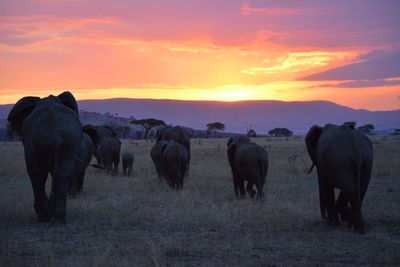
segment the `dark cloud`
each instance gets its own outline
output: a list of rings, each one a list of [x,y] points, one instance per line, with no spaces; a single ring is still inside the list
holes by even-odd
[[[384,79],[400,77],[400,50],[388,52],[375,50],[367,54],[360,56],[359,59],[364,61],[338,67],[322,72],[300,78],[299,80],[320,81],[343,81],[347,80],[358,81],[381,80]]]

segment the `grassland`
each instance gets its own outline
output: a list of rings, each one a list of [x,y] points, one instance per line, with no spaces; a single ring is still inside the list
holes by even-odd
[[[88,169],[83,194],[77,198],[68,200],[67,223],[64,227],[38,223],[33,208],[33,195],[29,179],[26,173],[21,143],[0,143],[0,266],[153,266],[249,266],[273,264],[278,265],[400,265],[400,137],[372,137],[375,153],[375,159],[372,178],[363,207],[367,233],[363,235],[355,234],[344,225],[334,228],[324,223],[319,213],[316,173],[307,175],[305,170],[310,164],[306,151],[303,138],[279,139],[255,138],[255,142],[262,145],[269,151],[270,167],[265,188],[265,200],[260,202],[251,199],[235,200],[229,166],[226,156],[226,139],[192,140],[192,158],[190,172],[184,183],[184,189],[178,193],[159,182],[149,155],[153,143],[142,141],[136,143],[128,140],[123,142],[123,150],[135,153],[134,171],[132,177],[113,177],[95,169]],[[298,155],[293,167],[289,165],[288,157]]]

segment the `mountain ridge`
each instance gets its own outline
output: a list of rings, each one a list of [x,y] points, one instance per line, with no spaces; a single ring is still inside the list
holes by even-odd
[[[382,111],[371,111],[363,109],[354,109],[325,100],[305,101],[254,100],[236,101],[213,101],[157,99],[113,98],[97,100],[81,100],[77,102],[80,110],[114,114],[120,117],[128,118],[132,116],[137,119],[148,118],[152,117],[164,120],[167,124],[181,125],[197,129],[205,129],[208,122],[219,121],[225,124],[226,130],[230,132],[245,133],[249,128],[253,128],[257,133],[264,134],[275,127],[286,127],[298,134],[304,134],[310,126],[315,124],[322,125],[329,123],[341,124],[345,121],[356,121],[358,125],[370,123],[374,124],[376,129],[385,129],[400,128],[400,110]],[[0,118],[5,118],[13,105],[0,105]]]

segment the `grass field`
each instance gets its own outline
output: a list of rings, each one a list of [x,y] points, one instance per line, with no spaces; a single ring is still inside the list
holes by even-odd
[[[22,143],[0,143],[0,266],[118,266],[122,265],[133,266],[249,266],[273,264],[278,265],[361,265],[400,265],[400,136],[385,137],[372,137],[375,153],[372,179],[364,202],[363,209],[367,233],[363,235],[354,234],[345,224],[333,228],[320,218],[319,209],[316,171],[307,176],[305,169],[310,166],[303,138],[280,139],[256,138],[255,142],[265,147],[269,152],[270,166],[264,191],[265,201],[256,201],[251,199],[235,200],[231,175],[226,155],[226,139],[220,139],[192,140],[192,158],[189,177],[185,178],[183,190],[179,192],[172,190],[158,181],[150,156],[151,142],[123,140],[122,150],[134,152],[135,158],[133,175],[129,177],[113,177],[95,169],[88,169],[82,195],[68,201],[66,226],[54,226],[38,223],[33,208],[33,193],[25,168]],[[289,166],[288,157],[298,155],[294,166]]]

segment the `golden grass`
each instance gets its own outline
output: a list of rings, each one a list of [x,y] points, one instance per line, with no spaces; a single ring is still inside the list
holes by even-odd
[[[216,266],[223,265],[246,266],[273,264],[294,265],[326,264],[330,265],[347,264],[399,265],[400,261],[399,249],[400,245],[400,137],[372,137],[375,151],[375,159],[372,180],[363,206],[367,235],[355,234],[344,225],[332,229],[321,218],[319,212],[316,173],[307,176],[305,169],[310,166],[303,138],[255,138],[255,142],[268,149],[270,160],[270,166],[265,187],[265,200],[258,202],[252,199],[236,200],[234,196],[232,180],[226,153],[226,139],[203,139],[201,146],[196,139],[192,140],[192,157],[189,177],[185,178],[183,190],[178,192],[159,182],[150,157],[151,142],[139,141],[138,145],[128,140],[123,141],[122,151],[131,151],[135,156],[133,175],[128,177],[119,176],[114,177],[95,169],[88,169],[82,195],[77,198],[68,200],[67,225],[51,227],[37,222],[33,207],[33,195],[29,179],[26,175],[22,143],[0,143],[0,266],[20,266],[24,265],[41,266],[100,266],[119,265],[138,266],[193,265]],[[288,158],[293,155],[299,155],[292,169],[288,162]]]

